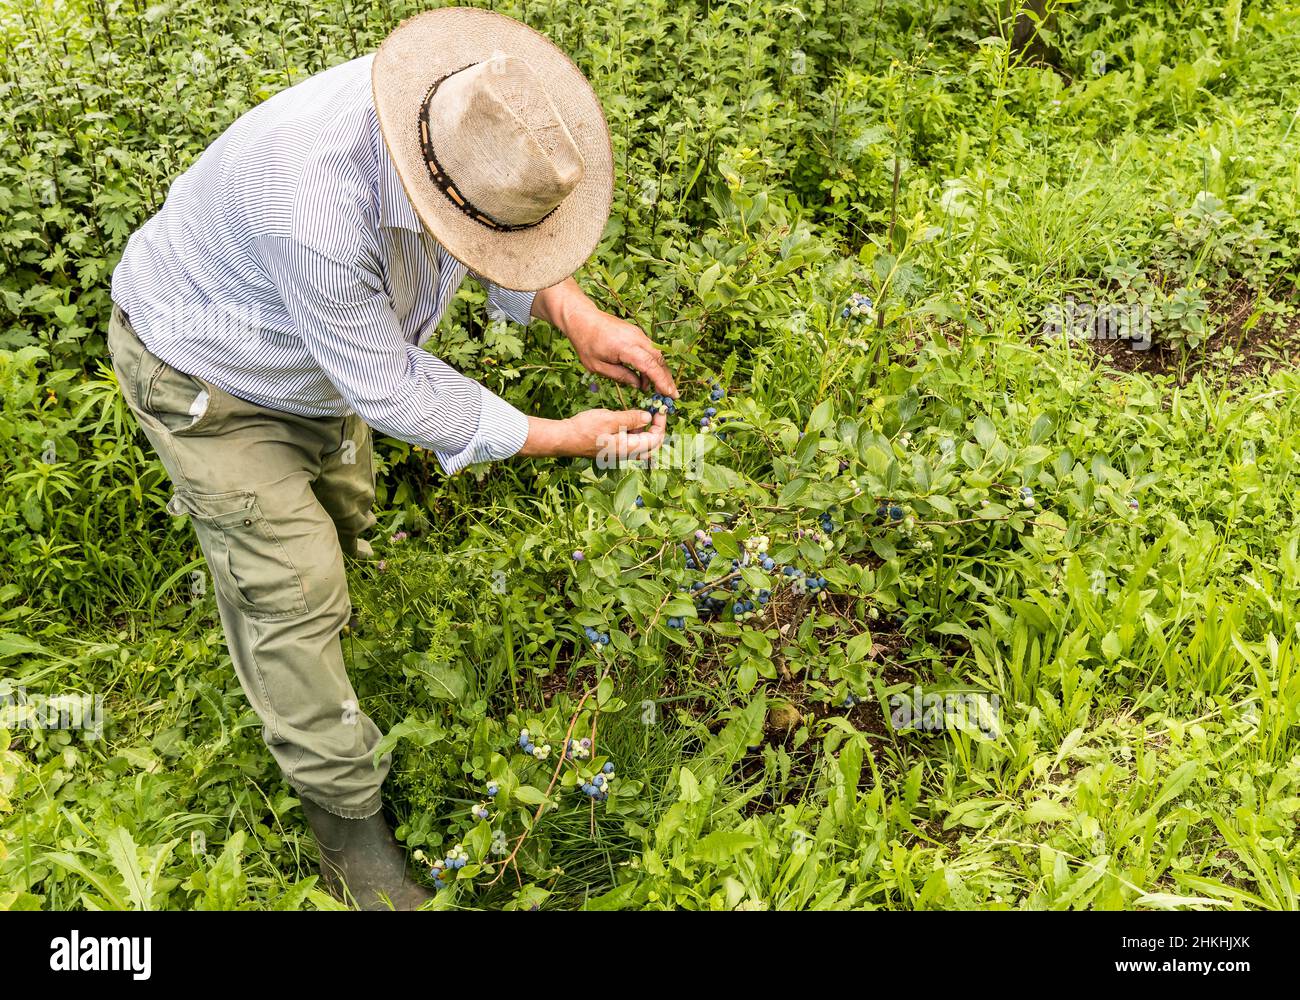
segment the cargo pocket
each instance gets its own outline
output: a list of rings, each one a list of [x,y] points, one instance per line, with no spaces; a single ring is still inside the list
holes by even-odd
[[[146,354],[143,360],[143,383],[139,395],[142,409],[173,434],[193,433],[202,429],[211,419],[213,402],[211,388],[206,382],[176,369],[150,354]]]
[[[306,613],[307,605],[301,579],[291,559],[260,509],[255,493],[246,490],[209,495],[176,489],[167,509],[175,515],[188,514],[196,523],[212,573],[218,577],[217,584],[234,604],[250,618],[261,620],[289,618]]]

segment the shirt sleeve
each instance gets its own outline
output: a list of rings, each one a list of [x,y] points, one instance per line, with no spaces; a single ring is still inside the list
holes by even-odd
[[[521,325],[527,325],[532,317],[531,308],[536,293],[511,290],[503,288],[471,271],[470,275],[482,286],[486,293],[490,309],[494,309],[502,313],[509,319]]]
[[[351,408],[375,430],[431,450],[446,473],[453,474],[471,463],[505,459],[521,450],[528,432],[527,416],[494,394],[422,349],[406,341],[379,276],[363,265],[348,265],[294,241],[270,237],[257,245],[262,263],[280,294],[307,350]]]

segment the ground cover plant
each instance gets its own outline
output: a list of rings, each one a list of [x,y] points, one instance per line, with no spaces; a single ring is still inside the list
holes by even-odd
[[[1023,46],[1007,4],[926,0],[546,3],[493,5],[551,35],[594,81],[614,132],[618,193],[600,249],[578,279],[603,306],[640,324],[665,349],[683,393],[669,409],[670,445],[647,467],[516,460],[444,479],[427,453],[390,439],[379,442],[377,561],[356,567],[345,652],[362,707],[388,732],[390,806],[441,908],[1296,909],[1300,890],[1300,541],[1295,310],[1300,179],[1300,7],[1251,1],[1048,5]],[[120,402],[105,353],[109,275],[127,236],[159,206],[171,180],[239,113],[303,76],[370,50],[415,3],[2,2],[0,208],[0,908],[329,908],[305,826],[235,682],[192,529],[166,513],[167,480]],[[480,291],[467,283],[435,339],[437,353],[528,411],[550,416],[644,400],[582,373],[565,341],[539,321],[524,330],[490,320]]]

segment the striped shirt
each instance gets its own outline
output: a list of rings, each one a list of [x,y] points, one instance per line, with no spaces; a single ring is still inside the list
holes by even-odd
[[[497,396],[423,349],[468,270],[438,245],[422,226],[396,174],[379,131],[370,85],[371,56],[331,68],[265,101],[238,119],[174,182],[161,210],[132,236],[112,278],[112,295],[150,351],[174,367],[257,405],[310,417],[335,417],[354,412],[376,430],[431,450],[449,475],[474,462],[506,458],[520,450],[527,435],[527,417]],[[508,291],[475,276],[487,291],[492,314],[528,323],[534,293]]]

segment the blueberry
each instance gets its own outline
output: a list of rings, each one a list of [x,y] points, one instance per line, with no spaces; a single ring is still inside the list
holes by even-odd
[[[724,390],[720,387],[715,387],[710,394],[710,399],[715,402],[724,398],[725,394]]]
[[[713,418],[717,413],[717,409],[714,407],[707,407],[703,412],[705,417]]]
[[[635,506],[638,508],[643,508],[645,505],[642,496],[638,495],[635,499]]]
[[[615,771],[615,766],[613,762],[606,762],[602,769],[605,774],[611,774]]]
[[[579,562],[584,560],[585,556],[582,550],[575,550],[572,554],[572,559]]]
[[[610,637],[608,633],[600,633],[600,634],[597,640],[601,645],[608,645],[610,642]]]

